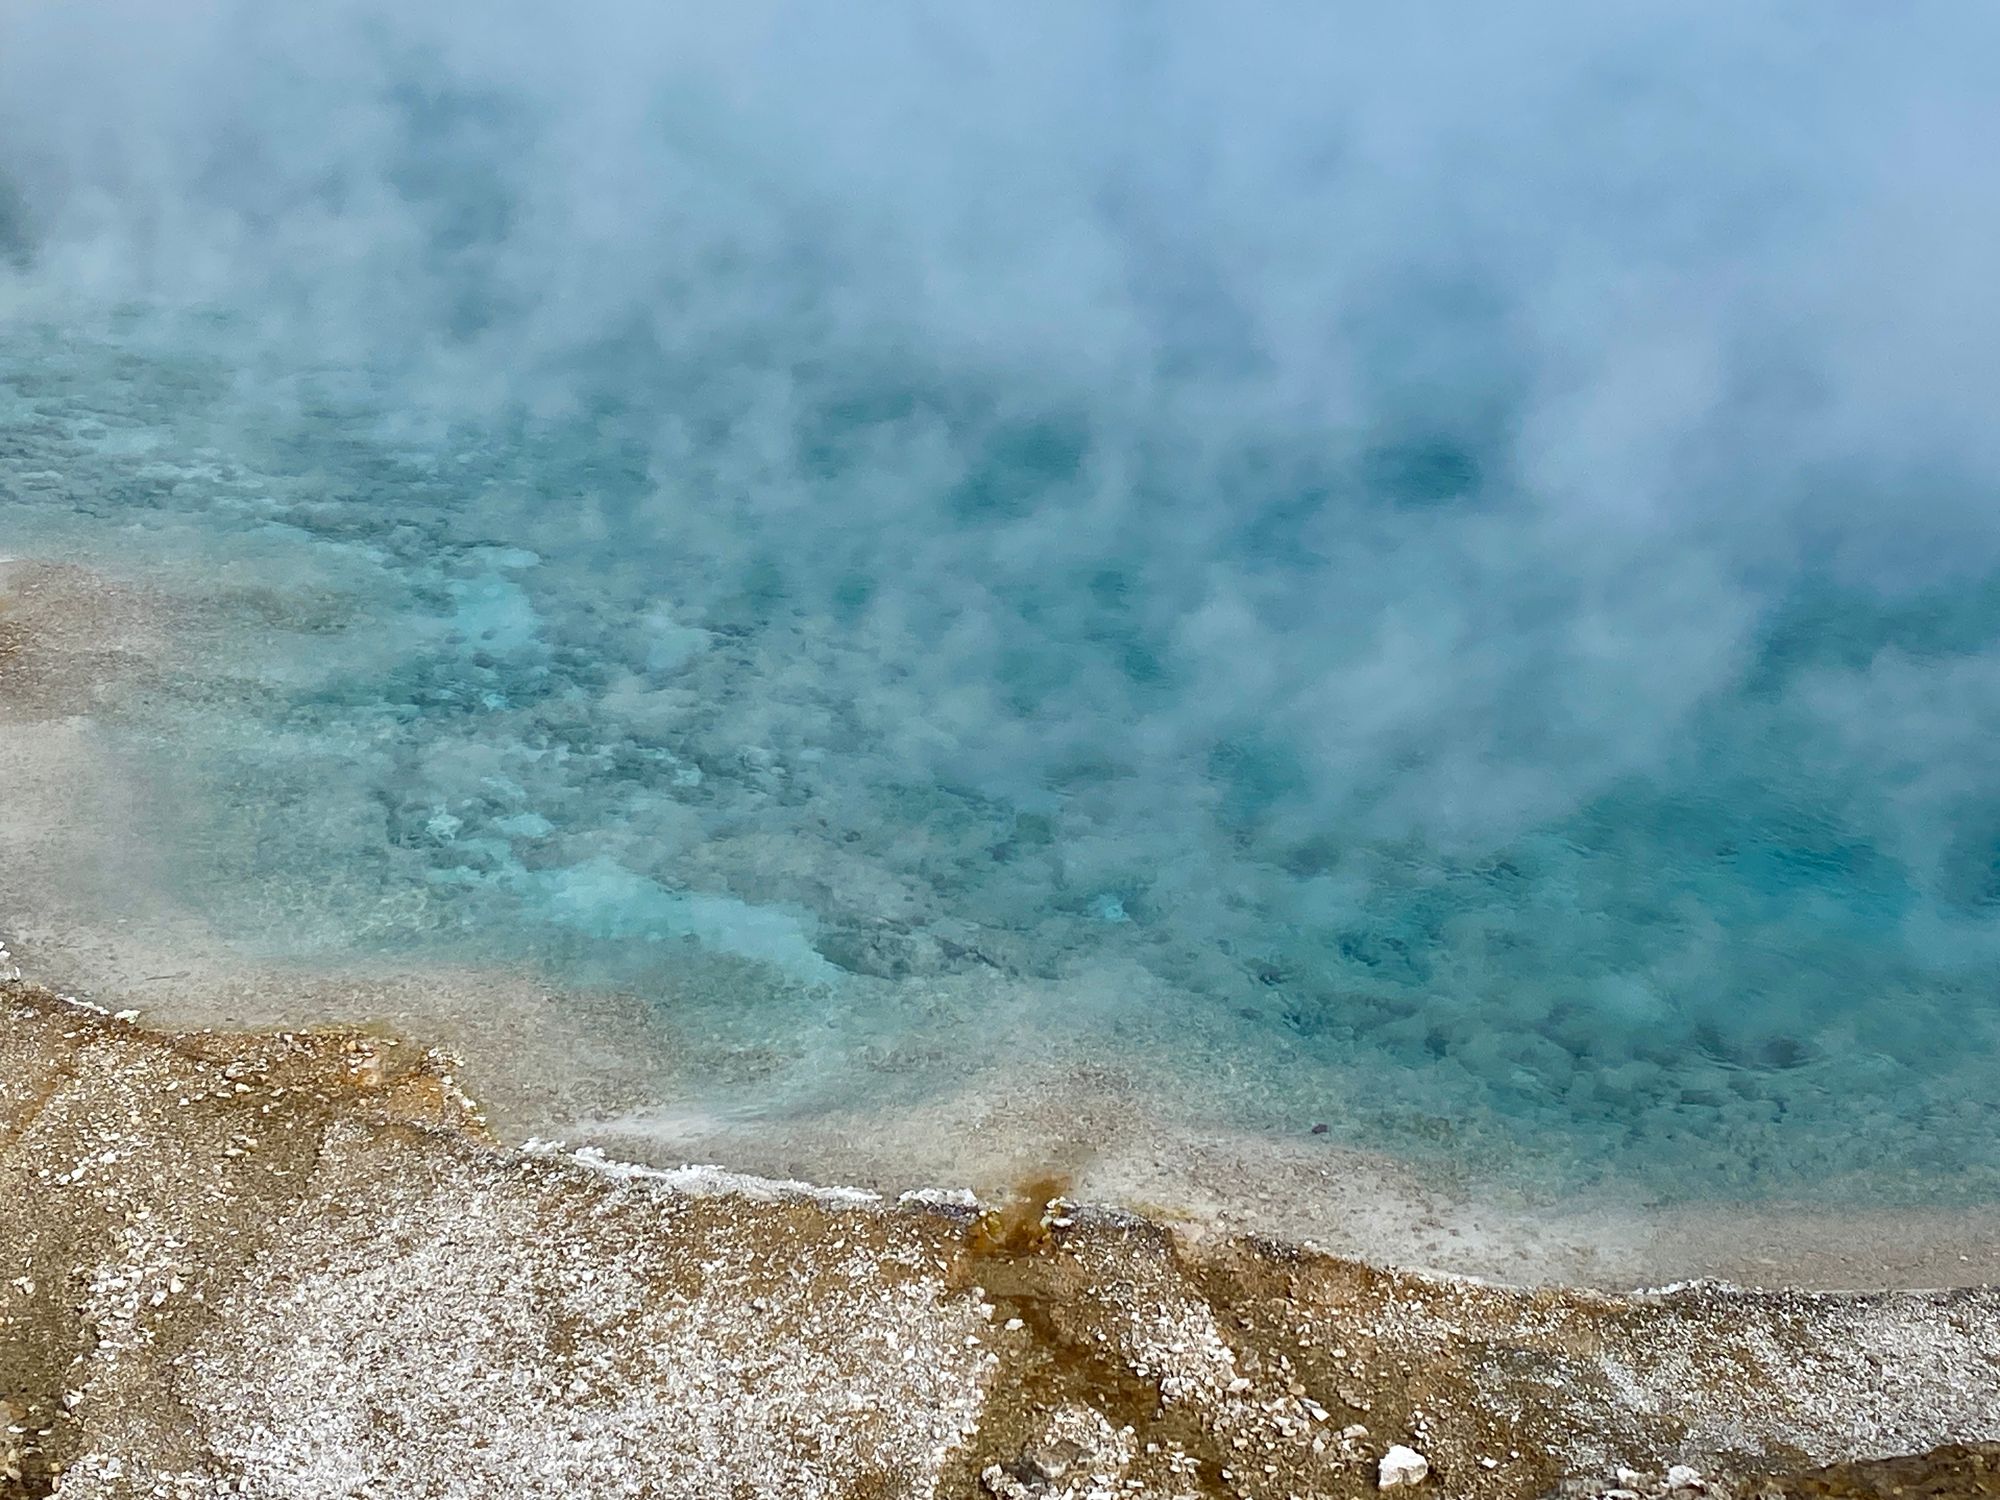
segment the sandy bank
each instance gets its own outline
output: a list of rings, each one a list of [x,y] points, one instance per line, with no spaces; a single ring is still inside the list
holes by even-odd
[[[1849,1296],[1743,1292],[1712,1284],[1624,1297],[1401,1274],[1247,1238],[1183,1239],[1134,1216],[1048,1208],[1038,1188],[1004,1211],[611,1167],[591,1153],[495,1146],[439,1053],[346,1029],[274,1035],[156,1034],[13,983],[0,996],[0,1396],[12,1409],[12,1493],[73,1496],[820,1495],[1339,1495],[1375,1493],[1380,1458],[1396,1442],[1430,1461],[1429,1493],[1535,1497],[1561,1486],[1659,1488],[1669,1464],[1690,1464],[1715,1493],[1808,1493],[1750,1476],[2000,1436],[2000,1294],[1977,1290]],[[1940,1463],[1977,1477],[1978,1455],[1960,1453]]]

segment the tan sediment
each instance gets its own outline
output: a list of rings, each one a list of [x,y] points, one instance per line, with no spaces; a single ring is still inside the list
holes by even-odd
[[[2000,1213],[1991,1208],[1841,1208],[1783,1203],[1641,1204],[1616,1198],[1510,1197],[1303,1130],[1288,1138],[1169,1115],[1145,1087],[1107,1067],[998,1069],[916,1106],[743,1124],[710,1119],[668,1106],[572,1119],[564,1130],[622,1156],[652,1161],[711,1160],[778,1176],[822,1176],[892,1190],[924,1182],[964,1184],[988,1194],[1041,1171],[1060,1171],[1083,1200],[1121,1205],[1173,1225],[1185,1238],[1249,1233],[1382,1263],[1523,1284],[1566,1284],[1620,1290],[1704,1277],[1758,1286],[1835,1290],[1986,1284],[2000,1280]]]
[[[670,1012],[627,996],[558,990],[527,974],[428,964],[393,973],[317,971],[244,961],[189,922],[158,912],[132,927],[80,933],[44,920],[31,930],[29,971],[113,1008],[138,1007],[150,1025],[266,1030],[342,1020],[426,1038],[452,1049],[501,1140],[553,1135],[658,1167],[702,1160],[765,1176],[854,1183],[888,1194],[942,1184],[997,1197],[1025,1178],[1057,1172],[1081,1200],[1124,1207],[1173,1225],[1186,1238],[1250,1233],[1375,1262],[1527,1285],[1563,1284],[1622,1290],[1708,1276],[1751,1286],[1843,1290],[2000,1283],[2000,1211],[1993,1207],[1848,1207],[1763,1201],[1659,1204],[1501,1193],[1302,1129],[1287,1138],[1167,1110],[1144,1082],[1103,1064],[1063,1063],[999,1044],[984,1067],[931,1079],[927,1095],[893,1102],[867,1097],[866,1077],[853,1078],[851,1107],[735,1117],[708,1112],[692,1101],[713,1079],[688,1074]]]
[[[1428,1493],[1536,1497],[1565,1484],[1662,1490],[1668,1464],[1691,1464],[1715,1495],[1762,1490],[1760,1475],[2000,1437],[2000,1293],[1758,1294],[1705,1284],[1645,1296],[1513,1289],[1379,1268],[1244,1236],[1191,1239],[1136,1217],[1048,1205],[1060,1183],[1028,1183],[1012,1211],[992,1213],[691,1173],[651,1173],[548,1147],[510,1151],[492,1142],[444,1055],[368,1032],[165,1035],[83,1010],[31,985],[8,984],[0,995],[0,1392],[13,1411],[10,1495],[474,1496],[1355,1495],[1375,1493],[1377,1461],[1391,1442],[1416,1446],[1434,1466]],[[1927,1473],[1978,1479],[1977,1453],[1941,1456]],[[1869,1471],[1853,1471],[1840,1491],[1771,1485],[1773,1493],[1868,1493]]]

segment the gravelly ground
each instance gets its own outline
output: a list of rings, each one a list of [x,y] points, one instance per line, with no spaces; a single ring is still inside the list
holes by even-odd
[[[351,1029],[271,1035],[162,1035],[12,983],[0,990],[0,1392],[9,1407],[1,1496],[492,1496],[1351,1495],[1374,1493],[1387,1447],[1407,1443],[1430,1461],[1423,1492],[1484,1497],[1665,1492],[1670,1465],[1690,1465],[1710,1494],[1972,1494],[1992,1492],[1995,1450],[1968,1448],[1889,1468],[1801,1469],[2000,1437],[2000,1293],[1753,1294],[1707,1283],[1647,1296],[1515,1289],[1394,1272],[1250,1239],[1188,1241],[1133,1217],[1066,1208],[1057,1183],[1032,1184],[995,1211],[690,1173],[649,1173],[547,1145],[508,1151],[491,1142],[442,1054]]]

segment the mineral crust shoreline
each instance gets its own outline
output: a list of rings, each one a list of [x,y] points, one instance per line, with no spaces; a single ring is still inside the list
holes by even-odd
[[[1340,1496],[1374,1494],[1410,1448],[1428,1468],[1412,1495],[1990,1495],[2000,1482],[2000,1292],[1756,1293],[1711,1282],[1620,1296],[1398,1272],[1251,1237],[1189,1239],[1135,1215],[1071,1205],[1047,1182],[996,1206],[945,1193],[886,1198],[691,1170],[656,1172],[542,1142],[507,1150],[493,1140],[443,1052],[353,1027],[279,1033],[164,1034],[11,981],[0,994],[0,1496],[643,1496]]]

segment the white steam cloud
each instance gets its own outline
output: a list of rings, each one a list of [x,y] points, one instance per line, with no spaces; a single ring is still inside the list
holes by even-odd
[[[1573,814],[1630,776],[1813,785],[1927,885],[1991,895],[1977,841],[2000,836],[1990,737],[1949,727],[2000,722],[2000,622],[1937,625],[2000,577],[2000,301],[1995,289],[2000,12],[1985,4],[1538,3],[1511,7],[1020,3],[986,11],[924,3],[585,4],[15,0],[0,17],[0,310],[25,318],[80,305],[227,310],[272,366],[363,367],[398,393],[413,426],[465,416],[599,422],[642,482],[619,495],[518,495],[515,527],[602,538],[605,564],[762,578],[908,684],[856,732],[901,764],[1024,789],[1103,758],[1132,805],[1228,817],[1231,777],[1258,783],[1265,827],[1479,846]],[[1872,619],[1851,641],[1825,618]]]

